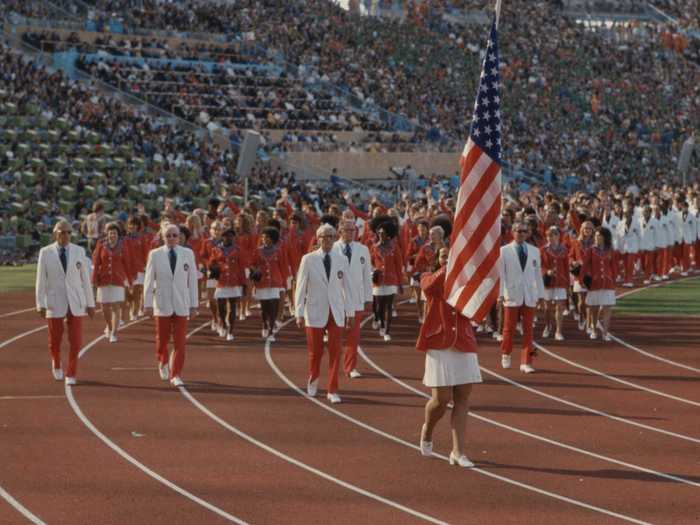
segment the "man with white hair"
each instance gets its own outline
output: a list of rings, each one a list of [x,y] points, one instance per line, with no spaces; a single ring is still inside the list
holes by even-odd
[[[334,243],[333,250],[347,259],[349,270],[348,274],[351,288],[354,293],[354,319],[353,326],[346,331],[344,361],[343,366],[345,374],[352,378],[362,377],[357,368],[357,350],[359,342],[361,324],[366,303],[372,303],[372,279],[371,258],[368,248],[355,240],[357,235],[357,228],[353,220],[346,220],[341,223],[340,230],[340,239]]]
[[[170,380],[171,384],[176,387],[185,385],[180,376],[184,365],[186,337],[188,318],[197,316],[198,298],[197,267],[192,250],[179,245],[180,233],[178,225],[169,224],[160,231],[164,241],[164,246],[151,250],[149,254],[144,279],[144,308],[146,315],[156,317],[156,348],[160,378],[164,381]],[[168,346],[172,334],[174,351],[169,357]]]
[[[335,227],[324,223],[317,229],[316,235],[321,247],[307,254],[302,258],[298,272],[295,296],[296,319],[299,328],[306,327],[307,346],[309,357],[309,374],[307,391],[310,396],[316,396],[323,352],[323,335],[325,330],[328,334],[329,371],[327,397],[331,403],[340,403],[341,399],[337,393],[338,387],[338,376],[341,348],[341,334],[343,326],[352,327],[355,314],[356,301],[349,276],[350,270],[346,256],[332,250],[336,235]]]
[[[64,321],[68,327],[68,337],[70,346],[68,364],[65,376],[66,385],[76,385],[76,379],[78,355],[82,344],[82,319],[86,314],[93,318],[95,304],[89,270],[89,262],[83,248],[70,242],[72,227],[67,220],[59,220],[53,228],[53,232],[56,242],[41,249],[39,253],[36,280],[36,306],[38,314],[47,320],[48,328],[49,349],[52,362],[52,372],[55,380],[62,381],[64,377],[60,354],[60,348],[64,330]]]

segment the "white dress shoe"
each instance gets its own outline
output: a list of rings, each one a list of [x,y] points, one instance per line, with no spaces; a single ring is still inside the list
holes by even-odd
[[[169,378],[169,367],[168,363],[164,364],[159,363],[158,367],[160,379],[166,382]]]
[[[372,328],[376,330],[379,329],[380,325],[379,321],[375,320],[373,320],[372,323]]]
[[[560,333],[556,333],[555,336],[555,340],[559,341],[563,341],[564,340],[564,336]]]
[[[110,333],[109,328],[105,327],[104,331],[104,335],[105,337],[109,337]]]
[[[267,339],[268,338],[270,334],[269,335],[269,331],[267,328],[263,328],[265,329],[262,329],[262,337],[263,339]]]
[[[386,334],[386,332],[383,337],[384,341],[387,342],[391,341],[391,337],[390,334]]]
[[[185,386],[184,385],[184,383],[182,379],[178,376],[172,378],[170,382],[172,386],[177,387]]]
[[[393,318],[397,318],[398,317],[398,313],[397,310],[392,310],[392,316]]]
[[[52,366],[52,372],[53,376],[56,381],[60,381],[64,379],[63,369],[59,368],[53,368]]]
[[[307,394],[312,397],[315,397],[317,393],[318,387],[318,377],[317,379],[313,381],[309,381],[307,384]]]
[[[270,334],[270,336],[266,339],[270,342],[275,342],[276,340],[275,336],[274,334]]]
[[[218,328],[216,323],[213,319],[211,322],[211,326],[210,327],[212,331],[217,332],[218,330]]]
[[[232,333],[228,333],[226,336],[226,341],[233,341],[234,339],[234,335]]]
[[[594,330],[589,332],[590,334],[589,336],[591,340],[593,340],[597,339],[597,335],[595,331]]]
[[[66,377],[65,380],[65,384],[71,386],[75,386],[77,383],[75,377]]]
[[[333,404],[338,404],[342,401],[340,397],[337,393],[328,393],[327,395],[327,399]]]
[[[423,434],[425,427],[425,423],[421,429],[420,447],[420,451],[422,456],[431,456],[433,451],[433,441],[427,441],[423,440]]]
[[[503,341],[503,337],[502,334],[498,333],[497,333],[495,337],[495,339],[497,342],[501,342]]]
[[[511,368],[511,356],[507,354],[502,354],[501,358],[501,362],[502,368],[507,369]]]
[[[109,336],[109,342],[112,343],[116,343],[117,341],[117,337],[114,333]]]
[[[535,370],[531,365],[527,364],[521,364],[520,367],[520,371],[527,374],[533,373],[536,371]]]
[[[605,333],[603,336],[603,340],[607,342],[610,342],[612,339],[610,335],[611,334]]]
[[[358,370],[354,369],[349,373],[349,377],[352,379],[362,377],[362,375]]]
[[[633,283],[629,282],[625,283],[622,286],[626,288],[633,288]]]
[[[450,465],[458,465],[464,468],[471,468],[475,465],[469,460],[467,456],[463,454],[458,457],[452,451],[450,454],[449,461]]]
[[[501,337],[501,333],[497,331],[495,331],[492,333],[492,337],[494,340],[498,340],[498,337]]]
[[[648,285],[651,284],[651,280],[644,280],[643,283],[644,285]]]
[[[548,326],[544,328],[542,335],[543,338],[548,338],[550,335],[550,329]]]

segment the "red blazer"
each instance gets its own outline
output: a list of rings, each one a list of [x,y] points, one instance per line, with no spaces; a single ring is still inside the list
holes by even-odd
[[[583,263],[582,274],[592,276],[592,281],[589,291],[604,290],[614,290],[617,276],[618,260],[618,254],[613,250],[602,250],[596,247],[587,250]]]
[[[220,275],[217,284],[217,288],[244,286],[246,282],[245,270],[248,266],[248,260],[241,248],[235,242],[232,246],[228,248],[222,245],[214,249],[213,255],[211,260],[212,264],[218,265],[220,269]]]
[[[219,247],[219,241],[214,240],[212,237],[202,243],[200,250],[200,259],[204,265],[207,268],[212,264],[216,249]]]
[[[188,245],[192,250],[195,256],[195,261],[198,269],[203,266],[202,256],[201,252],[204,244],[205,244],[206,240],[203,236],[196,239],[192,238],[188,241]]]
[[[402,281],[402,275],[403,264],[398,243],[391,239],[385,246],[381,246],[379,243],[373,244],[370,250],[373,268],[381,271],[382,276],[379,285],[384,286],[399,286]]]
[[[135,278],[135,274],[132,267],[132,255],[126,243],[120,240],[113,250],[108,247],[106,242],[99,241],[93,254],[93,273],[92,280],[94,285],[98,286],[129,286]]]
[[[551,271],[553,279],[549,286],[545,288],[568,288],[569,284],[569,257],[567,248],[560,244],[556,249],[548,244],[540,249],[542,273],[544,275]]]
[[[406,251],[404,258],[413,268],[413,271],[420,271],[415,269],[416,265],[416,259],[422,247],[427,243],[429,243],[429,239],[427,237],[424,239],[420,237],[415,236],[411,241],[407,250]]]
[[[453,348],[462,352],[477,352],[476,340],[470,320],[459,313],[444,300],[444,289],[446,266],[436,272],[424,275],[421,279],[421,287],[426,297],[425,321],[421,326],[416,346],[417,350],[425,352],[430,349],[439,350]]]
[[[434,266],[437,256],[437,252],[429,242],[427,242],[419,250],[415,260],[414,272],[431,272]]]
[[[258,288],[286,288],[287,266],[288,266],[283,249],[279,243],[269,249],[261,246],[256,250],[250,265],[261,273],[261,280],[254,285]]]
[[[131,265],[134,273],[144,272],[145,270],[148,254],[150,250],[150,240],[146,235],[139,233],[134,234],[127,234],[124,239],[124,242],[128,249],[132,257]]]
[[[404,248],[402,255],[405,260],[410,260],[411,255],[415,256],[417,252],[417,248],[413,253],[411,253],[413,242],[417,237],[418,233],[418,229],[417,224],[410,219],[407,219],[401,227],[400,232],[401,243]]]

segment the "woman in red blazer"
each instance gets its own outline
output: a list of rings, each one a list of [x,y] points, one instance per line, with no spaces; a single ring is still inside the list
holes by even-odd
[[[255,284],[254,298],[260,301],[262,317],[262,337],[274,341],[275,324],[278,315],[280,300],[284,296],[288,262],[282,247],[279,243],[279,231],[272,227],[267,227],[262,230],[261,235],[262,246],[256,249],[251,262],[251,279]]]
[[[436,264],[439,251],[445,245],[444,241],[445,233],[444,229],[440,226],[433,226],[429,231],[429,242],[425,243],[419,250],[416,257],[414,272],[422,274],[434,268]],[[418,313],[419,323],[422,323],[424,318],[424,308],[422,294],[419,289],[418,298]]]
[[[441,248],[438,258],[439,269],[432,273],[424,274],[421,280],[421,288],[426,298],[426,313],[416,345],[416,349],[426,353],[423,383],[432,389],[432,396],[425,407],[425,421],[421,430],[420,449],[423,456],[430,456],[432,452],[432,436],[435,426],[446,411],[451,400],[454,404],[451,415],[451,423],[453,442],[450,458],[450,464],[457,464],[463,467],[474,467],[465,454],[466,430],[466,421],[472,384],[482,382],[478,361],[476,341],[470,320],[459,313],[444,300],[444,285],[449,248]]]
[[[254,221],[252,216],[246,213],[241,213],[234,218],[234,229],[236,233],[236,243],[245,255],[249,262],[257,248],[257,236],[254,231],[253,224]],[[244,288],[244,295],[239,304],[239,320],[244,320],[250,315],[251,297],[252,287],[249,286]]]
[[[111,343],[117,342],[117,333],[121,319],[121,308],[126,296],[126,289],[130,287],[135,277],[132,268],[132,255],[127,245],[120,237],[120,231],[117,222],[112,222],[105,226],[106,238],[98,243],[93,254],[93,283],[97,288],[97,302],[101,303],[106,324],[105,334]]]
[[[552,325],[555,325],[555,339],[560,341],[564,339],[562,332],[563,314],[567,299],[567,291],[569,284],[569,257],[567,247],[560,242],[560,229],[556,226],[552,226],[546,231],[547,244],[540,249],[542,271],[545,287],[545,327],[542,335],[544,339],[550,336]]]
[[[419,253],[424,246],[430,242],[429,235],[429,222],[423,218],[415,222],[415,227],[417,234],[409,241],[407,250],[404,255],[404,259],[407,263],[407,273],[411,276],[410,280],[411,292],[412,296],[411,301],[416,303],[419,322],[422,322],[423,314],[423,308],[419,281],[412,276],[427,270],[418,268],[416,262]]]
[[[134,275],[133,286],[130,294],[129,294],[124,317],[128,315],[131,321],[136,320],[139,316],[143,315],[143,291],[144,275],[149,248],[150,241],[149,237],[144,234],[142,220],[137,215],[131,215],[127,221],[127,232],[124,241],[132,257],[132,270]]]
[[[235,241],[236,234],[233,228],[224,232],[222,236],[222,244],[215,249],[212,264],[220,269],[214,296],[217,302],[221,326],[218,334],[229,342],[234,340],[233,330],[236,318],[238,299],[245,295],[246,281],[246,272],[248,265],[247,258],[241,247]]]
[[[211,223],[209,231],[209,238],[204,241],[200,249],[200,259],[204,266],[207,276],[206,283],[207,297],[212,315],[211,330],[218,332],[221,326],[221,321],[218,316],[218,306],[214,295],[216,284],[215,271],[212,271],[213,258],[216,250],[221,242],[221,234],[223,230],[222,224],[218,219]]]
[[[612,247],[612,234],[607,228],[599,227],[595,231],[594,245],[586,254],[583,264],[583,275],[587,282],[588,293],[585,301],[591,312],[592,322],[590,332],[590,339],[597,339],[597,329],[600,327],[604,341],[611,341],[608,332],[610,322],[612,306],[616,303],[615,293],[614,291],[619,261],[617,253]]]
[[[391,341],[390,331],[394,298],[397,293],[403,294],[402,280],[403,272],[403,263],[398,243],[394,241],[399,230],[393,220],[388,218],[382,218],[382,220],[374,222],[373,226],[379,239],[370,249],[370,254],[374,270],[373,279],[373,293],[375,308],[375,322],[372,326],[378,326],[385,341]]]

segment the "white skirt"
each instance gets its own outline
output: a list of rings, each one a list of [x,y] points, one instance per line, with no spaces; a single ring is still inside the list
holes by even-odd
[[[280,299],[280,293],[285,291],[284,288],[256,288],[254,292],[253,297],[257,300],[267,300]]]
[[[385,285],[381,286],[372,286],[372,294],[375,296],[382,296],[395,295],[398,291],[398,287],[394,285]]]
[[[98,287],[97,292],[97,302],[103,304],[115,303],[124,302],[125,298],[125,291],[124,287],[118,286],[108,285],[110,286],[104,286]]]
[[[464,352],[449,350],[435,350],[433,349],[426,352],[425,367],[425,371],[423,379],[423,384],[429,388],[452,386],[475,383],[481,383],[482,381],[477,354],[472,352]]]
[[[206,288],[208,289],[212,289],[216,288],[217,282],[217,280],[213,279],[207,279],[206,284]]]
[[[219,299],[239,298],[243,295],[241,286],[236,286],[234,287],[228,287],[216,288],[214,295],[214,298]]]
[[[583,293],[587,292],[587,288],[584,287],[578,280],[574,280],[573,287],[573,292],[576,293]]]
[[[612,306],[616,304],[615,294],[614,290],[608,289],[589,291],[586,297],[586,304],[589,306]]]
[[[567,292],[565,288],[544,288],[544,299],[547,301],[561,301],[567,299]]]
[[[143,285],[144,283],[144,279],[145,277],[144,272],[138,272],[137,275],[136,279],[134,283],[136,285]]]

